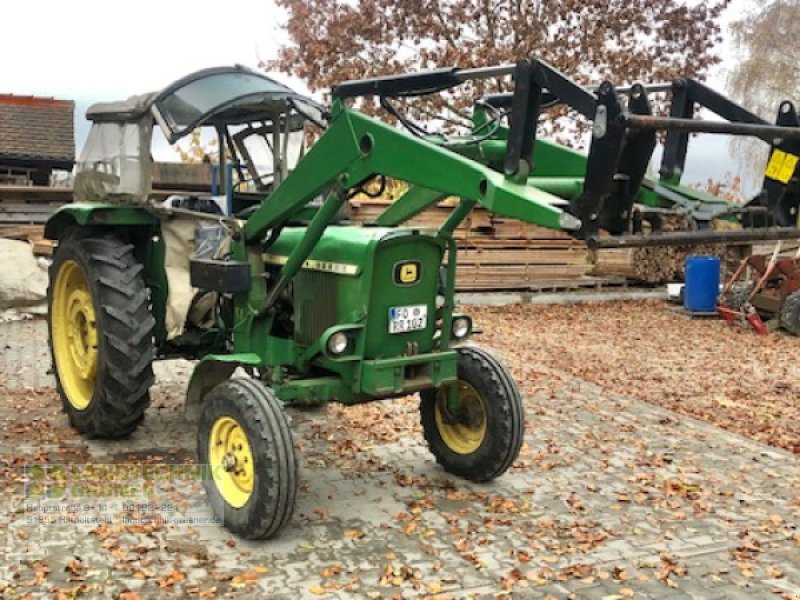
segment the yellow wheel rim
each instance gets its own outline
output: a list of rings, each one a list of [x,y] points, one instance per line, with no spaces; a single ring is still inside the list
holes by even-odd
[[[246,504],[252,493],[254,476],[254,463],[251,448],[245,432],[236,420],[228,416],[218,417],[212,426],[209,439],[209,461],[212,468],[213,477],[216,486],[226,503],[235,508],[240,508]]]
[[[56,366],[60,383],[68,402],[77,410],[85,410],[91,402],[94,394],[99,355],[98,350],[98,335],[95,311],[87,279],[81,267],[74,260],[66,260],[61,266],[55,279],[51,311],[52,342]]]
[[[444,386],[438,392],[435,410],[435,419],[441,438],[451,451],[459,454],[466,455],[477,451],[483,442],[486,435],[487,423],[487,406],[485,401],[473,386],[463,381],[458,381],[459,407],[455,414],[447,419],[447,391]]]

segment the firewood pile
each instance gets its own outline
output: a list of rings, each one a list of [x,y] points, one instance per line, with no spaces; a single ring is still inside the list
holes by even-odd
[[[695,244],[691,245],[600,250],[591,254],[590,261],[594,266],[592,273],[599,275],[616,275],[626,277],[632,280],[652,284],[656,284],[685,279],[685,260],[689,255],[719,256],[722,260],[722,277],[737,267],[740,261],[750,250],[750,246],[746,244]],[[664,225],[664,233],[691,229],[681,216],[668,216]],[[728,227],[723,223],[715,225],[715,229],[724,229]]]
[[[594,274],[603,275],[616,275],[646,283],[655,284],[684,279],[685,274],[685,259],[690,255],[720,256],[722,258],[723,272],[727,272],[738,264],[746,250],[746,246],[738,246],[719,244],[697,244],[699,245],[643,248],[615,249],[602,250],[594,253]]]

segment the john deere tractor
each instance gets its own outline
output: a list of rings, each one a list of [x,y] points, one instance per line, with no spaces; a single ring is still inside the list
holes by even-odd
[[[476,204],[509,217],[590,238],[602,229],[615,235],[637,233],[631,226],[634,204],[661,209],[699,195],[671,180],[660,186],[644,178],[657,129],[679,128],[680,135],[698,123],[684,116],[652,117],[644,86],[629,87],[627,109],[610,83],[588,90],[539,60],[523,60],[519,64],[479,69],[448,69],[343,83],[333,90],[330,109],[261,74],[239,66],[199,71],[155,93],[91,107],[86,116],[94,123],[76,171],[75,202],[58,210],[46,224],[46,236],[57,241],[49,287],[50,343],[62,404],[73,426],[89,436],[123,437],[142,423],[153,381],[152,360],[178,357],[197,359],[186,397],[187,412],[197,419],[197,457],[213,474],[205,483],[211,505],[230,530],[246,538],[269,538],[290,520],[295,502],[298,464],[284,405],[337,402],[349,405],[419,393],[423,435],[435,459],[449,473],[481,483],[500,476],[514,463],[523,442],[524,414],[518,388],[507,368],[488,351],[469,344],[473,321],[454,309],[456,253],[453,231]],[[155,125],[172,144],[198,129],[216,140],[212,189],[154,200],[151,146]],[[491,80],[514,77],[514,92],[479,98],[469,129],[461,135],[426,129],[403,114],[403,100],[447,90],[470,80]],[[541,109],[561,101],[594,121],[592,144],[588,157],[535,136]],[[356,194],[379,194],[388,177],[408,183],[408,190],[368,226],[354,226],[346,221],[347,201]],[[408,219],[448,196],[460,201],[436,231],[403,226]],[[398,124],[391,125],[357,111],[357,97],[376,96]],[[734,122],[727,124],[752,136],[797,131],[796,127]],[[758,213],[780,214],[794,202],[792,194]],[[785,228],[763,230],[756,235],[786,235]],[[309,127],[317,132],[316,142],[306,149]],[[781,138],[775,149],[796,154]]]

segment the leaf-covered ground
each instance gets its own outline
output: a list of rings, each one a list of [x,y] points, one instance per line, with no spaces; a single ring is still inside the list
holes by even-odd
[[[694,322],[667,312],[666,304],[650,303],[469,309],[485,332],[475,340],[501,353],[522,388],[526,421],[524,446],[512,469],[491,484],[474,484],[448,475],[435,463],[422,438],[416,397],[346,407],[335,404],[313,409],[289,408],[301,465],[297,508],[288,527],[274,540],[253,543],[238,539],[216,524],[193,524],[184,518],[210,515],[200,481],[171,477],[153,492],[119,496],[123,490],[92,496],[83,493],[46,502],[28,495],[29,467],[47,465],[177,468],[195,462],[195,424],[186,421],[182,406],[191,364],[184,361],[157,362],[153,400],[142,427],[125,440],[88,440],[75,433],[59,409],[47,356],[43,321],[0,326],[0,598],[236,598],[411,599],[582,598],[659,600],[674,597],[799,599],[800,458],[651,405],[666,405],[665,398],[682,398],[683,408],[700,406],[707,389],[715,389],[716,415],[742,427],[749,413],[780,412],[780,418],[761,430],[783,440],[790,439],[797,377],[794,367],[769,363],[770,356],[796,352],[798,339],[776,336],[765,339],[709,321]],[[750,373],[698,367],[734,359]],[[64,509],[53,522],[43,509],[51,505]],[[135,472],[130,481],[135,485],[145,478]],[[734,396],[741,405],[738,413],[731,407]],[[102,516],[100,523],[79,520]]]
[[[552,385],[546,372],[537,373],[537,366],[543,366],[599,384],[605,389],[632,397],[700,419],[771,445],[800,453],[800,339],[780,333],[762,337],[750,330],[729,326],[717,319],[692,319],[674,312],[673,305],[658,301],[628,301],[569,305],[519,305],[499,307],[468,307],[482,333],[475,341],[505,350],[515,363],[512,368],[525,370],[521,383],[526,393],[549,389]]]

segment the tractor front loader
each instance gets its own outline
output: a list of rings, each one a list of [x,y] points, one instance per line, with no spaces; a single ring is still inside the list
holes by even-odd
[[[589,238],[602,229],[615,235],[632,233],[634,203],[668,204],[683,189],[673,183],[668,193],[642,184],[657,130],[678,125],[687,130],[687,119],[651,117],[644,87],[633,85],[627,109],[610,83],[589,91],[541,61],[480,69],[449,69],[344,83],[333,90],[333,105],[326,108],[259,73],[240,67],[209,69],[185,77],[159,92],[91,107],[86,115],[94,123],[79,162],[75,183],[76,202],[57,211],[46,224],[46,236],[58,242],[50,275],[49,304],[50,343],[62,405],[73,426],[90,436],[119,437],[132,433],[141,422],[148,404],[153,359],[180,357],[198,360],[187,390],[187,414],[197,416],[197,457],[212,472],[205,485],[211,505],[230,530],[246,538],[269,538],[290,520],[296,496],[297,460],[283,405],[337,401],[348,405],[420,393],[420,420],[429,449],[445,471],[480,483],[500,476],[514,463],[523,442],[524,416],[519,391],[507,368],[489,352],[468,344],[473,322],[454,308],[456,253],[453,231],[477,204],[502,215]],[[216,137],[219,154],[211,194],[176,194],[163,202],[152,201],[151,137],[156,125],[172,144],[198,128]],[[440,92],[474,79],[486,80],[514,76],[514,92],[477,100],[469,133],[456,137],[428,131],[404,117],[395,100]],[[541,108],[563,101],[594,121],[589,157],[535,137]],[[388,177],[408,183],[408,190],[368,227],[348,224],[343,208],[354,194],[379,192]],[[403,227],[405,221],[447,196],[460,201],[438,230]],[[357,111],[351,99],[373,94],[408,132]],[[796,141],[800,128],[759,126],[758,135],[774,131]],[[323,132],[309,149],[304,146],[309,125]],[[788,236],[785,227],[763,231]],[[249,377],[232,377],[239,368]]]

